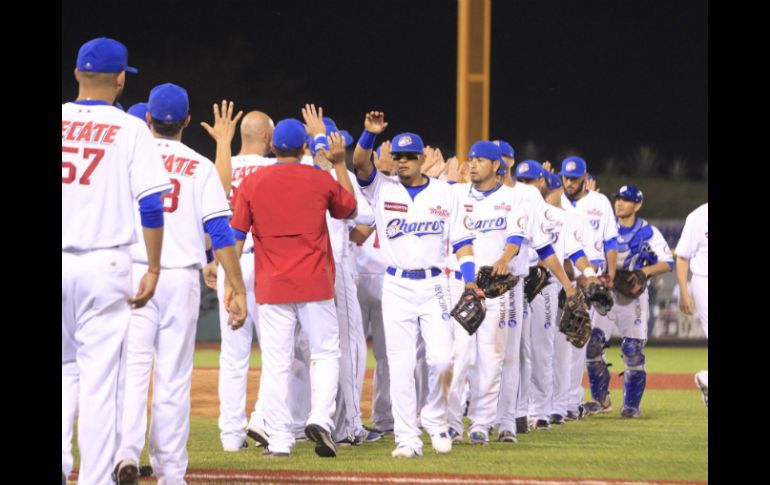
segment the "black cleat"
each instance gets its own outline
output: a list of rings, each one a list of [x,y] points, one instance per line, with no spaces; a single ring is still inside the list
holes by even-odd
[[[130,460],[122,460],[115,468],[113,475],[114,482],[118,485],[138,485],[139,469],[135,461]]]
[[[316,443],[315,450],[316,454],[321,457],[336,457],[337,454],[336,447],[328,432],[318,424],[310,424],[306,426],[305,431],[306,436],[312,441]]]
[[[551,424],[557,425],[564,424],[565,420],[565,417],[560,414],[554,413],[555,414],[551,414],[550,419]]]
[[[267,447],[269,438],[266,432],[262,430],[254,430],[247,427],[246,433],[248,437],[252,438],[256,442],[258,447]]]

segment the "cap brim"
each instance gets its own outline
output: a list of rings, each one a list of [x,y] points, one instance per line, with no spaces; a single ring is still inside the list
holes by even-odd
[[[137,69],[133,67],[127,66],[125,70],[127,72],[133,73],[137,73],[139,72],[138,69]]]

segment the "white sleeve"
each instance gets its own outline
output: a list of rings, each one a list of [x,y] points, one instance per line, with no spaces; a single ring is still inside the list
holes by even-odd
[[[464,220],[466,212],[463,204],[461,198],[453,187],[448,185],[449,189],[450,205],[451,209],[448,221],[449,226],[448,230],[450,246],[454,246],[462,241],[475,239],[475,237],[465,225]]]
[[[693,212],[687,218],[679,240],[675,250],[677,256],[681,257],[688,260],[693,256],[695,248],[693,242],[693,231],[695,219]]]
[[[529,222],[529,234],[530,244],[533,249],[537,250],[549,245],[552,241],[552,236],[545,231],[541,230],[546,222],[544,215],[545,206],[542,204],[532,204],[530,212],[531,216]]]
[[[390,181],[389,179],[380,172],[374,167],[370,180],[365,185],[356,175],[356,183],[360,188],[362,193],[366,200],[372,208],[376,207],[380,192],[384,184]]]
[[[565,224],[562,236],[564,244],[565,254],[564,252],[565,257],[569,257],[579,251],[584,249],[583,241],[583,231],[581,226],[577,224],[568,216],[565,221]]]
[[[605,222],[605,227],[603,239],[603,243],[615,238],[619,237],[618,236],[617,224],[612,205],[609,201],[606,196],[602,196],[605,203],[606,209],[604,212],[606,214],[604,224]]]
[[[363,224],[368,226],[372,226],[375,224],[374,213],[369,203],[356,183],[354,189],[356,197],[358,210],[357,215],[354,219],[356,224]]]
[[[131,190],[133,197],[137,201],[148,195],[159,192],[164,193],[170,191],[173,187],[164,166],[162,157],[156,142],[146,125],[137,129],[137,138],[134,148],[133,157],[129,167]]]
[[[506,239],[510,237],[518,236],[529,239],[529,235],[531,222],[527,214],[531,212],[529,204],[516,204],[507,215],[507,223],[508,231],[506,235]]]
[[[200,214],[204,223],[211,219],[225,216],[230,217],[232,213],[224,193],[221,182],[214,168],[214,165],[209,160],[205,160],[200,163],[208,163],[210,167],[207,174],[202,178],[201,185],[201,209]]]
[[[673,256],[671,251],[661,232],[656,227],[652,226],[653,235],[650,241],[651,248],[658,257],[658,261],[662,261],[670,263],[673,263]]]

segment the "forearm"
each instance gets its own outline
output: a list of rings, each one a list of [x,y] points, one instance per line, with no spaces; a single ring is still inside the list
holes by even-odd
[[[372,149],[364,149],[357,143],[353,155],[353,165],[356,171],[357,178],[363,180],[369,177],[374,169],[374,164],[371,159]]]
[[[664,261],[660,261],[653,265],[645,267],[641,269],[648,277],[652,277],[671,271],[669,264]]]
[[[518,245],[510,243],[507,243],[502,254],[500,258],[506,262],[510,262],[518,253],[519,249]]]
[[[689,269],[689,260],[677,256],[675,265],[676,269],[676,275],[681,294],[687,293],[687,281]]]
[[[235,249],[236,255],[239,259],[241,256],[243,251],[243,247],[245,242],[245,240],[240,240],[236,239],[235,244]]]
[[[225,246],[216,250],[215,251],[218,261],[222,264],[228,281],[235,293],[240,293],[245,294],[245,288],[242,276],[239,259],[239,255],[242,248],[237,248],[237,242],[235,246]]]
[[[218,140],[217,141],[215,165],[216,170],[224,189],[226,196],[229,196],[231,190],[232,174],[231,147],[230,142],[226,142]]]
[[[366,240],[376,229],[362,224],[358,224],[350,231],[349,236],[349,240],[359,245],[363,244]]]
[[[614,277],[616,271],[617,263],[617,250],[613,249],[606,252],[607,264],[607,272],[610,277]]]
[[[163,226],[156,228],[151,228],[143,227],[143,233],[148,260],[148,270],[157,273],[160,271],[160,262],[163,238]]]
[[[562,285],[563,287],[567,288],[571,286],[571,282],[566,273],[563,267],[555,254],[551,254],[544,260],[542,260],[544,264],[558,280]]]

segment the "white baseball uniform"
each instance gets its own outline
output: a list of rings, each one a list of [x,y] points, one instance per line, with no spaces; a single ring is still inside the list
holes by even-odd
[[[119,429],[117,396],[121,388],[119,373],[130,316],[131,278],[132,269],[129,245],[136,242],[135,213],[137,199],[171,189],[158,149],[146,124],[106,102],[66,102],[62,107],[62,469],[68,475],[72,467],[71,447],[73,404],[76,395],[81,418],[78,423],[78,446],[80,454],[79,480],[83,483],[109,485]]]
[[[449,431],[446,416],[447,397],[441,390],[442,384],[447,385],[451,375],[452,327],[447,279],[443,271],[449,246],[458,247],[462,242],[472,241],[473,236],[462,224],[464,210],[446,183],[430,178],[420,192],[412,197],[408,189],[398,181],[384,176],[375,168],[369,181],[358,181],[367,200],[374,211],[376,224],[382,235],[379,241],[384,256],[389,265],[383,284],[382,308],[388,360],[390,368],[391,394],[395,438],[398,445],[421,451],[422,447],[416,413],[417,404],[414,375],[418,334],[425,340],[426,358],[429,368],[429,388],[427,401],[421,412],[421,421],[424,429],[433,436]]]
[[[174,190],[163,198],[165,217],[164,243],[161,258],[162,276],[159,280],[155,295],[143,308],[133,310],[128,334],[125,394],[123,404],[122,428],[115,464],[127,458],[138,463],[144,445],[147,426],[147,401],[151,372],[153,381],[152,416],[149,432],[149,453],[155,476],[165,483],[183,483],[188,461],[186,445],[189,434],[190,396],[194,350],[200,299],[200,269],[206,264],[204,224],[211,219],[230,216],[231,212],[219,178],[210,160],[178,141],[158,138],[158,144]],[[144,244],[140,242],[130,248],[136,276],[146,271],[147,257]],[[135,278],[133,287],[138,288],[139,280]]]
[[[604,243],[617,237],[617,226],[612,206],[608,198],[599,192],[589,191],[579,200],[574,202],[568,199],[564,193],[561,197],[561,206],[569,213],[578,213],[584,215],[593,231],[584,234],[584,250],[591,264],[597,264],[605,270],[605,260]],[[571,386],[570,397],[568,406],[570,411],[576,411],[583,400],[584,392],[582,385],[582,379],[584,371],[585,357],[585,350],[581,351],[573,351],[573,358],[571,366]],[[598,313],[592,310],[592,323],[595,327],[595,318]]]
[[[693,274],[691,282],[694,303],[699,320],[707,338],[708,338],[708,203],[704,203],[688,215],[679,241],[676,247],[676,255],[689,260],[690,270]]]
[[[488,428],[494,424],[501,379],[501,370],[505,349],[508,326],[505,316],[506,310],[506,294],[494,299],[486,299],[486,318],[475,334],[470,336],[462,326],[454,322],[453,374],[449,392],[448,417],[449,425],[462,434],[463,427],[462,418],[465,402],[463,395],[467,378],[470,383],[470,403],[468,414],[471,424],[470,433],[481,433],[486,436]],[[464,208],[463,221],[465,227],[475,235],[474,246],[474,258],[477,267],[494,264],[501,257],[509,238],[517,237],[527,238],[528,215],[523,204],[515,206],[511,204],[514,189],[501,185],[491,191],[482,192],[475,189],[470,183],[453,185],[452,190]],[[456,305],[465,289],[456,255],[452,255],[449,262],[451,306]]]

